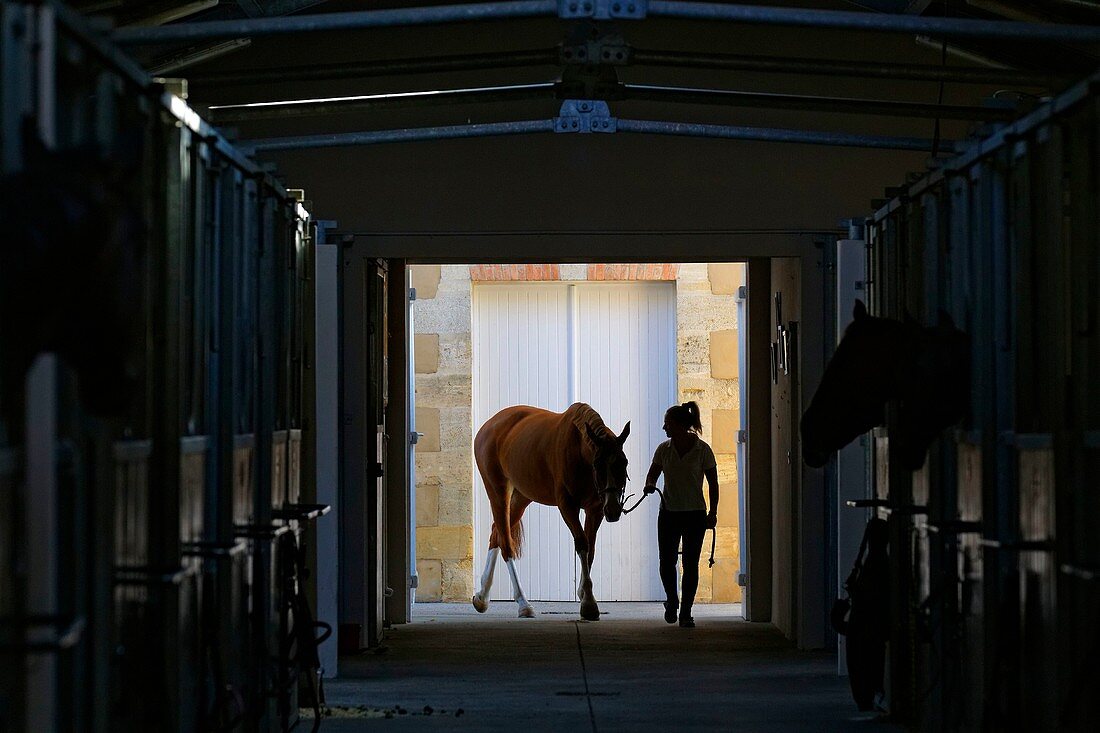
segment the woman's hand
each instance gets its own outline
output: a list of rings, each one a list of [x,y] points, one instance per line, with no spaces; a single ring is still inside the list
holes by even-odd
[[[649,495],[657,491],[657,486],[653,485],[646,485],[643,490],[644,495]]]
[[[717,524],[717,517],[716,513],[709,513],[706,518],[705,529],[715,529]]]

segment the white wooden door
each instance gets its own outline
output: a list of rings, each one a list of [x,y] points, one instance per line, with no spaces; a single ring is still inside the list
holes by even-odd
[[[625,446],[631,479],[628,490],[639,495],[654,447],[664,438],[661,427],[664,410],[676,400],[675,286],[671,283],[475,284],[473,297],[474,431],[501,408],[524,403],[560,412],[576,400],[590,403],[617,433],[629,419],[633,427]],[[593,573],[594,590],[598,600],[655,600],[663,598],[657,570],[656,525],[657,501],[651,500],[616,524],[604,523],[599,534]],[[575,600],[578,574],[572,539],[556,508],[532,505],[524,516],[525,551],[516,566],[527,597],[532,600]],[[479,575],[485,560],[491,517],[483,486],[475,468],[475,573]],[[506,572],[498,572],[491,598],[511,599],[511,591]]]

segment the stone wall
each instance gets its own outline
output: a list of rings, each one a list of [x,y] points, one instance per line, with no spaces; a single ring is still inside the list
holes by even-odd
[[[416,430],[424,435],[416,445],[416,564],[419,583],[415,598],[419,601],[468,600],[473,593],[472,470],[472,438],[471,415],[472,387],[471,337],[471,292],[468,266],[413,266],[413,286],[416,290],[414,355],[416,370]]]
[[[680,401],[696,401],[700,406],[704,440],[713,448],[717,459],[720,494],[714,567],[709,569],[706,560],[710,547],[710,534],[706,539],[700,570],[700,585],[697,598],[702,602],[737,602],[741,600],[741,589],[738,585],[739,556],[737,475],[736,456],[740,406],[739,399],[738,323],[736,317],[736,289],[744,283],[744,264],[682,264],[679,270],[677,281],[678,385]]]
[[[622,280],[677,280],[678,378],[680,400],[700,403],[705,438],[717,455],[721,493],[714,569],[705,563],[710,537],[705,545],[698,599],[702,602],[734,602],[742,599],[738,581],[738,536],[736,454],[739,404],[736,305],[737,286],[744,284],[744,264],[641,265],[481,266],[412,266],[413,284],[417,291],[415,313],[416,409],[417,431],[423,433],[416,449],[417,601],[468,601],[474,589],[473,551],[472,436],[471,281],[475,280]]]

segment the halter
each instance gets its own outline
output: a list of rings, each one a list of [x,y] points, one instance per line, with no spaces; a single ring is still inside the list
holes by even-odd
[[[711,549],[708,561],[708,568],[714,567],[715,561],[714,557],[716,546],[716,526],[709,529],[712,533]],[[645,492],[630,509],[625,508],[625,503],[634,495],[631,494],[625,497],[623,501],[624,507],[621,513],[625,515],[638,508],[648,495]],[[658,487],[653,487],[654,492],[660,495],[662,508],[667,508],[663,492]]]

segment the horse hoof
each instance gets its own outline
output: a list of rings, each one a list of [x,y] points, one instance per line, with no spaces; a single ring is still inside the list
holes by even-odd
[[[472,596],[472,604],[476,611],[480,613],[485,613],[489,606],[489,603],[486,599],[485,601],[476,594]]]
[[[580,608],[580,615],[582,619],[590,621],[598,621],[600,618],[600,612],[597,604],[595,602],[591,604],[582,604]]]
[[[521,606],[518,611],[518,618],[535,618],[535,613],[533,607],[529,605],[525,606]]]

